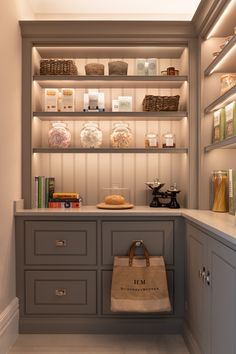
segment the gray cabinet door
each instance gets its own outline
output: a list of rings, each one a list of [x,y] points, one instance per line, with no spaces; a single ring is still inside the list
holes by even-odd
[[[122,221],[111,221],[113,222],[105,221],[102,224],[102,259],[103,265],[112,265],[114,256],[117,255],[126,255],[133,240],[143,240],[151,255],[159,255],[164,257],[166,265],[174,265],[174,251],[173,247],[174,227],[174,221]]]
[[[75,314],[79,315],[86,314],[96,314],[96,271],[25,271],[26,285],[26,314],[32,314],[49,315],[53,314],[57,315],[68,314]]]
[[[202,233],[202,232],[191,225],[187,224],[186,231],[187,236],[186,241],[186,298],[187,306],[186,310],[187,316],[187,321],[191,331],[202,353],[208,353],[209,343],[209,330],[208,326],[209,318],[208,299],[207,295],[208,290],[199,273],[205,266],[205,271],[207,271],[206,267],[207,247],[207,236]]]
[[[235,334],[236,324],[236,252],[212,239],[209,242],[208,262],[210,271],[210,280],[209,289],[211,294],[210,303],[210,317],[211,339],[211,354],[236,354],[236,338]]]
[[[73,264],[84,265],[96,265],[96,222],[90,221],[82,222],[84,221],[26,221],[25,226],[25,260],[26,264],[33,265],[37,264],[46,265],[58,265],[62,264],[69,265]]]

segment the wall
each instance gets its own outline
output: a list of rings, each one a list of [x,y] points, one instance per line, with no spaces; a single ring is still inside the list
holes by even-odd
[[[32,14],[26,3],[21,0],[2,1],[0,16],[0,42],[1,48],[0,71],[0,95],[1,99],[0,112],[1,121],[0,138],[0,184],[1,188],[0,207],[0,304],[0,353],[6,353],[8,345],[12,343],[17,330],[17,301],[15,291],[15,264],[14,241],[14,225],[13,202],[15,200],[21,198],[21,38],[18,24],[18,20],[24,18],[32,18]]]

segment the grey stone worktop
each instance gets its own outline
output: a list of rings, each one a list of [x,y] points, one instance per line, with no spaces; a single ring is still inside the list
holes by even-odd
[[[124,217],[136,217],[134,216],[143,217],[173,217],[180,216],[215,234],[220,241],[221,238],[222,242],[231,243],[234,248],[236,248],[236,230],[235,217],[227,213],[218,213],[207,210],[183,209],[151,208],[148,206],[136,206],[132,209],[116,210],[109,210],[99,209],[94,206],[83,206],[78,209],[24,209],[23,205],[23,201],[17,201],[15,204],[15,216],[32,216],[36,217],[49,216],[59,216],[63,217],[67,216],[86,217],[90,216],[99,217],[117,217],[115,216]]]

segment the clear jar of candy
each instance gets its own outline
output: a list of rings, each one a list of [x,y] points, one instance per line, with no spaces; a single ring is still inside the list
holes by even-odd
[[[110,136],[111,146],[117,148],[126,148],[130,147],[133,141],[133,135],[129,127],[129,124],[124,122],[120,122],[115,124],[112,130],[112,132]]]
[[[80,135],[81,143],[82,147],[87,148],[97,148],[101,147],[102,143],[102,132],[99,128],[97,123],[95,122],[88,122],[86,123],[85,123],[82,130],[81,131]]]
[[[67,125],[67,123],[63,122],[54,122],[53,121],[52,126],[48,133],[48,141],[49,147],[54,148],[67,148],[70,146],[71,140],[71,133],[68,128]]]

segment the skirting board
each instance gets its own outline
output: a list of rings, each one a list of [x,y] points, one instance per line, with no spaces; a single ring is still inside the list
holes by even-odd
[[[0,315],[0,354],[6,354],[10,348],[14,343],[18,335],[19,310],[19,305],[18,298],[14,298],[11,302]]]
[[[72,334],[76,333],[85,334],[129,334],[178,334],[183,332],[183,320],[180,318],[176,319],[146,319],[114,318],[48,318],[21,318],[19,324],[19,332],[25,334],[36,333],[41,334],[64,333],[64,334],[68,333]]]
[[[184,340],[191,354],[202,354],[201,350],[200,350],[198,345],[189,328],[186,324],[187,323],[184,323],[183,330],[183,334]]]

